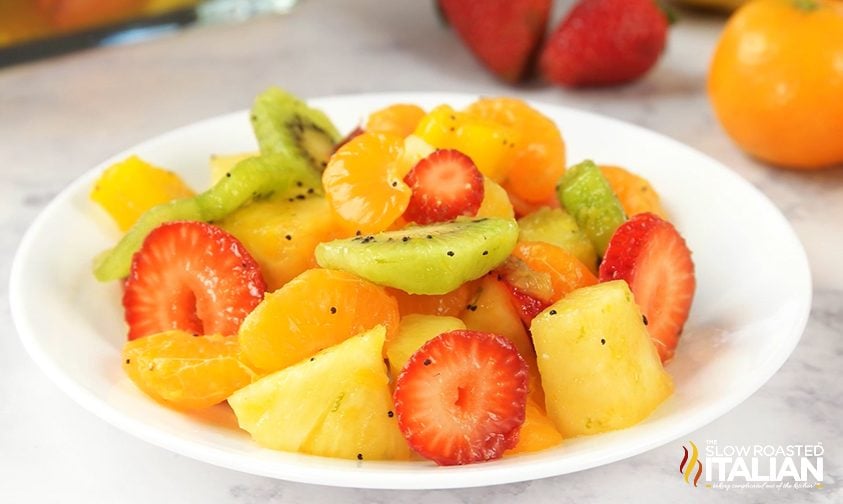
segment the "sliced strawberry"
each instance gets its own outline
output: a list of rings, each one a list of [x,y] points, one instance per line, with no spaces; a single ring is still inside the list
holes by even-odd
[[[484,194],[484,183],[482,174],[470,158],[457,150],[449,149],[441,149],[435,151],[417,163],[403,180],[412,190],[412,196],[403,217],[407,220],[419,224],[448,221],[462,215],[474,217],[480,207]]]
[[[648,330],[664,363],[672,357],[684,324],[687,320],[695,289],[695,276],[691,253],[683,239],[673,225],[651,213],[642,213],[634,216],[616,230],[611,239],[599,269],[599,281],[622,279],[628,283],[648,325]]]
[[[456,465],[495,459],[517,444],[520,428],[524,421],[528,388],[528,367],[511,342],[505,338],[489,333],[466,330],[456,330],[441,334],[426,343],[412,355],[397,378],[394,399],[399,427],[411,447],[421,455],[441,465]]]
[[[199,334],[235,334],[244,318],[263,298],[266,286],[257,263],[238,240],[218,227],[200,222],[180,221],[162,224],[148,235],[141,248],[133,257],[130,275],[126,281],[123,302],[130,340],[171,329],[179,329]]]
[[[512,304],[517,310],[520,317],[525,327],[529,328],[532,321],[535,317],[551,304],[548,302],[533,296],[504,281],[504,284],[510,292],[510,300]]]

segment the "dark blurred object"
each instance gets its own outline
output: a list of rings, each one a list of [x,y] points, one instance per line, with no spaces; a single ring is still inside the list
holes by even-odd
[[[194,21],[196,17],[194,9],[200,0],[0,0],[0,66],[12,64],[48,56],[60,54],[106,42],[117,34],[132,31],[138,37],[142,30],[160,30],[164,27],[177,27]]]
[[[723,12],[729,12],[734,10],[745,2],[747,0],[673,0],[674,3],[707,10],[715,10]]]
[[[476,57],[490,70],[500,78],[508,82],[516,82],[522,79],[529,71],[532,61],[545,33],[552,0],[439,0],[438,7],[442,15],[459,35]]]
[[[146,5],[146,0],[113,0],[105,2],[100,0],[35,0],[35,8],[38,14],[51,29],[58,31],[76,30],[121,21],[140,16],[143,12]]]
[[[102,44],[148,38],[197,21],[216,22],[241,20],[261,13],[286,12],[295,4],[295,0],[0,0],[0,67],[7,65]]]

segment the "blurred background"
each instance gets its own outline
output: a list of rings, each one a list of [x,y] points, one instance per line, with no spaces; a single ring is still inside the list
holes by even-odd
[[[297,0],[0,0],[0,66],[36,59],[103,44],[134,42],[164,35],[190,25],[242,21],[259,15],[286,13],[295,6]],[[725,13],[741,4],[743,0],[673,0],[676,4]],[[557,2],[557,18],[568,6],[568,2]]]
[[[257,15],[286,12],[295,4],[295,0],[1,0],[0,5],[0,65],[36,59],[102,44],[133,42],[155,37],[192,24],[241,21]]]

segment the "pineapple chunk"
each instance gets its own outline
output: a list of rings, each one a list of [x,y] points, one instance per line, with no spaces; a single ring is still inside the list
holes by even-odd
[[[618,280],[576,290],[545,310],[532,321],[531,330],[538,357],[538,364],[545,393],[548,414],[564,437],[596,433],[628,427],[644,419],[672,393],[672,380],[663,367],[626,282]]]
[[[507,219],[513,219],[515,215],[514,209],[507,192],[503,187],[488,177],[484,177],[484,196],[476,215],[478,217],[495,217]]]
[[[506,178],[506,172],[513,158],[513,144],[518,144],[520,140],[518,131],[498,123],[455,111],[448,105],[439,105],[421,119],[414,134],[437,149],[456,149],[470,157],[482,173],[499,183]]]
[[[516,309],[512,306],[510,293],[503,283],[492,276],[487,275],[482,279],[478,295],[469,305],[461,317],[468,329],[478,331],[495,333],[506,338],[512,342],[528,366],[530,394],[530,399],[540,404],[544,404],[544,397],[539,376],[536,356],[530,336],[525,329]]]
[[[487,275],[482,279],[477,297],[471,302],[461,317],[469,330],[473,330],[498,334],[510,340],[528,364],[535,370],[535,354],[530,337],[523,325],[517,311],[512,305],[510,295],[504,284],[493,276]]]
[[[311,196],[304,199],[278,197],[246,205],[220,221],[216,224],[239,239],[259,264],[269,292],[274,291],[304,271],[316,266],[314,251],[319,242],[332,240],[337,229],[326,200],[320,196]]]
[[[268,448],[339,458],[376,460],[407,460],[411,452],[398,428],[382,352],[386,331],[382,325],[348,339],[294,365],[267,376],[233,394],[228,400],[237,417],[240,427],[249,432],[257,443]]]
[[[385,351],[393,377],[396,377],[410,357],[426,342],[442,333],[454,330],[466,329],[466,325],[459,319],[454,317],[416,314],[411,314],[402,318],[396,336],[386,343]]]
[[[90,195],[90,199],[102,206],[116,222],[122,231],[128,230],[142,214],[152,207],[175,199],[191,197],[195,194],[176,173],[152,165],[134,155],[122,161],[114,164],[104,171],[95,184]]]
[[[404,139],[404,148],[397,163],[399,170],[400,176],[405,176],[416,164],[429,155],[433,153],[436,149],[419,137],[411,134]]]

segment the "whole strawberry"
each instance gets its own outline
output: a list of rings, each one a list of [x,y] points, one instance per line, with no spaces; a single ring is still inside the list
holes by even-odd
[[[655,64],[665,47],[668,25],[667,16],[654,0],[580,0],[551,35],[541,53],[539,63],[541,72],[547,80],[565,86],[595,86],[619,84],[631,81],[643,75]]]
[[[439,6],[443,14],[477,58],[490,70],[503,80],[516,83],[528,72],[532,59],[544,36],[551,7],[551,0],[439,0]]]

